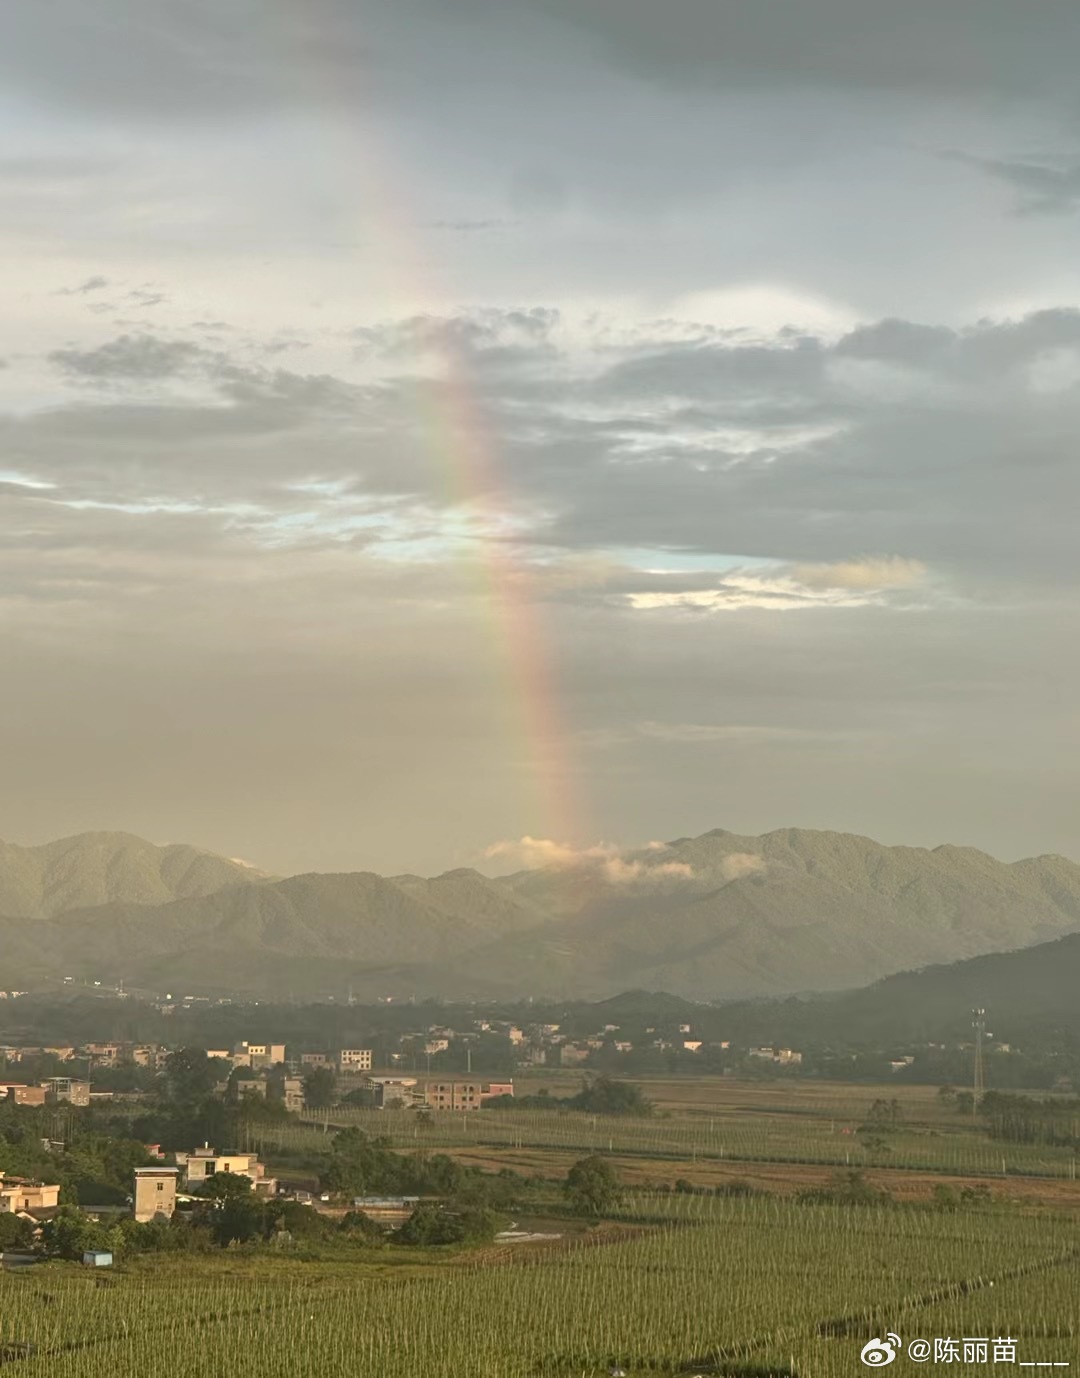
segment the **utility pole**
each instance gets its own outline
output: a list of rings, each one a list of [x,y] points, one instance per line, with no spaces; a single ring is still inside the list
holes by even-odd
[[[975,1031],[974,1075],[973,1086],[973,1115],[978,1113],[979,1105],[985,1091],[985,1076],[983,1043],[985,1031],[985,1009],[976,1007],[973,1011],[973,1027]]]

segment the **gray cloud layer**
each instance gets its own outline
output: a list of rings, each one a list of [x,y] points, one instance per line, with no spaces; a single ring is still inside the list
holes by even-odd
[[[477,859],[491,840],[526,833],[574,844],[802,822],[920,841],[975,841],[1002,851],[1077,850],[1072,682],[1080,364],[1080,284],[1073,241],[1080,143],[1074,87],[1080,13],[1066,4],[742,5],[685,0],[663,10],[632,0],[269,4],[57,3],[20,7],[0,60],[22,144],[0,165],[7,206],[2,263],[11,311],[0,378],[0,560],[2,835],[30,840],[81,827],[114,826],[211,845],[275,869],[361,865],[418,869]]]

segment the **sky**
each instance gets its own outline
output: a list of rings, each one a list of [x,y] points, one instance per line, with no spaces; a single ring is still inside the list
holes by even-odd
[[[0,54],[0,291],[0,837],[26,844],[93,828],[198,844],[280,873],[320,869],[424,872],[652,839],[797,826],[857,831],[890,843],[976,845],[1003,857],[1080,850],[1076,523],[1080,418],[1080,8],[1071,0],[667,0],[189,0],[53,0],[12,8]]]

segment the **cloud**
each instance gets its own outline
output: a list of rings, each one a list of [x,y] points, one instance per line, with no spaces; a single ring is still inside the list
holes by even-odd
[[[915,587],[925,580],[928,568],[922,561],[898,556],[861,557],[832,563],[796,565],[792,571],[793,577],[808,589],[829,590],[840,589],[867,593]]]
[[[732,853],[725,856],[721,864],[721,869],[726,879],[730,881],[764,873],[767,868],[764,858],[757,853]]]
[[[888,588],[908,587],[912,579],[901,581],[899,573],[892,570],[876,572],[856,561],[830,566],[813,566],[812,576],[731,572],[713,587],[628,593],[628,601],[634,609],[646,611],[677,609],[702,612],[731,613],[751,610],[778,613],[826,608],[861,608],[877,602]]]
[[[535,307],[526,309],[501,309],[487,308],[447,315],[418,315],[373,326],[358,327],[353,333],[360,349],[393,359],[466,355],[483,358],[533,355],[545,348],[552,332],[559,325],[560,313],[552,308]]]
[[[96,347],[84,350],[73,348],[58,349],[49,354],[49,360],[71,376],[95,381],[124,380],[155,380],[174,377],[183,372],[195,360],[206,355],[199,347],[183,340],[167,340],[151,335],[124,335]]]
[[[592,873],[610,885],[621,887],[647,887],[684,883],[694,879],[694,870],[689,864],[675,861],[653,861],[651,857],[627,857],[621,849],[605,843],[583,848],[577,848],[551,840],[525,836],[517,840],[496,842],[484,850],[485,859],[502,863],[509,862],[524,869],[549,869]],[[645,850],[654,854],[663,844],[650,843]]]
[[[443,219],[430,222],[429,228],[463,234],[481,233],[507,229],[515,227],[516,222],[507,219],[490,218],[486,219],[467,219],[451,220]]]
[[[94,275],[87,278],[76,286],[58,289],[57,295],[83,295],[100,290],[109,285],[109,279],[100,275]]]
[[[1080,208],[1080,164],[1056,167],[1035,162],[989,158],[954,151],[943,155],[954,161],[968,165],[1004,183],[1019,194],[1018,209],[1022,214],[1069,214]]]

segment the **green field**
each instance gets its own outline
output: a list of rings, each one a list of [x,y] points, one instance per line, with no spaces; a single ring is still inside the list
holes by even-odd
[[[1076,1154],[1070,1149],[996,1141],[960,1117],[913,1116],[875,1131],[876,1145],[855,1132],[875,1096],[875,1088],[860,1088],[858,1095],[797,1113],[783,1113],[767,1104],[754,1109],[665,1114],[642,1119],[594,1116],[571,1110],[493,1110],[433,1116],[429,1124],[421,1125],[415,1112],[336,1109],[327,1116],[331,1126],[355,1126],[388,1138],[397,1149],[447,1149],[470,1147],[558,1149],[584,1153],[597,1152],[671,1160],[815,1164],[857,1168],[886,1167],[963,1176],[1030,1176],[1073,1180],[1076,1176]],[[324,1131],[314,1121],[308,1126],[261,1126],[250,1129],[251,1146],[270,1152],[276,1147],[300,1152],[317,1149]]]
[[[618,1360],[633,1373],[745,1372],[754,1364],[824,1378],[861,1372],[857,1354],[868,1338],[891,1330],[902,1336],[1012,1336],[1020,1359],[1080,1362],[1080,1231],[1070,1218],[987,1207],[968,1211],[800,1205],[777,1199],[692,1197],[632,1198],[636,1233],[617,1242],[589,1246],[587,1234],[563,1247],[529,1252],[528,1246],[437,1262],[423,1269],[382,1265],[377,1256],[349,1267],[234,1254],[234,1259],[161,1266],[143,1263],[103,1280],[75,1266],[52,1265],[0,1277],[0,1331],[6,1344],[33,1342],[38,1352],[12,1365],[13,1374],[84,1378],[105,1372],[140,1378],[171,1371],[195,1378],[280,1378],[353,1374],[382,1378],[571,1378],[604,1374]]]

